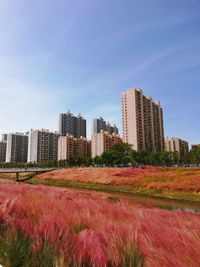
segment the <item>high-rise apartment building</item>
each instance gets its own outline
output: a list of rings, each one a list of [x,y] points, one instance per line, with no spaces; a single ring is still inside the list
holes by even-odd
[[[59,128],[58,130],[61,135],[66,136],[67,134],[72,135],[76,134],[75,133],[75,128],[76,122],[75,118],[71,112],[69,111],[66,113],[60,113],[59,116],[58,126]]]
[[[28,142],[28,135],[21,133],[15,133],[13,134],[11,133],[7,135],[7,139],[6,158],[6,162],[11,162],[26,163],[27,161]]]
[[[75,131],[76,129],[74,137],[78,138],[83,137],[87,138],[86,137],[86,121],[80,113],[76,118],[75,116]]]
[[[86,120],[79,114],[77,117],[73,115],[69,110],[67,113],[60,113],[59,115],[58,126],[59,130],[58,128],[59,133],[63,136],[66,136],[67,134],[72,135],[77,138],[82,137],[80,136],[86,137]]]
[[[107,122],[101,117],[98,119],[93,119],[92,132],[93,133],[99,133],[102,131],[100,130],[106,131],[110,134],[114,133],[118,134],[118,129],[116,125],[111,126],[109,122],[105,123]]]
[[[92,138],[91,147],[92,151],[92,155],[93,159],[95,156],[101,156],[103,152],[108,151],[110,150],[113,144],[118,143],[122,143],[122,141],[121,137],[117,134],[113,133],[112,135],[104,131],[102,129],[100,133],[93,133]]]
[[[49,130],[44,129],[38,130],[33,130],[33,129],[29,131],[28,153],[28,162],[36,163],[37,162],[52,160],[57,160],[57,159],[58,139],[59,135],[58,133],[54,133],[49,131]]]
[[[133,149],[140,151],[142,150],[147,151],[153,151],[158,152],[164,150],[164,140],[163,117],[163,111],[159,101],[154,102],[151,97],[144,97],[142,89],[130,89],[122,93],[122,116],[123,138],[124,142],[131,144]]]
[[[100,133],[101,131],[102,130],[106,131],[106,121],[101,117],[97,119],[93,119],[92,132],[93,133]]]
[[[74,153],[75,157],[83,158],[84,159],[90,157],[91,157],[91,141],[89,141],[85,138],[83,137],[79,137],[81,138],[75,138],[74,141],[74,145],[75,145],[74,149],[75,149]]]
[[[58,160],[68,160],[72,157],[83,158],[91,157],[91,141],[88,141],[85,137],[75,138],[71,135],[67,135],[65,136],[60,136],[58,140]]]
[[[114,124],[112,127],[108,121],[106,125],[106,131],[110,134],[114,134],[112,133],[118,134],[119,132],[117,126]]]
[[[0,163],[4,163],[6,160],[6,150],[7,142],[1,141],[0,142]]]
[[[68,135],[64,136],[60,136],[58,140],[58,161],[61,160],[67,160],[74,156],[74,137],[71,135],[66,134]]]
[[[7,134],[2,134],[2,138],[1,141],[6,142],[7,142]]]
[[[189,146],[187,141],[182,140],[178,138],[174,138],[174,137],[170,139],[168,138],[165,139],[165,150],[169,152],[177,153],[178,159],[179,161],[183,162],[187,162],[187,158],[189,150]]]

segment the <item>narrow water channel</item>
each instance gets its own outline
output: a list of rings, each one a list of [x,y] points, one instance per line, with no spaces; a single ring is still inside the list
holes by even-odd
[[[121,199],[125,199],[131,202],[142,205],[148,207],[153,207],[175,211],[183,211],[187,212],[200,213],[200,203],[196,202],[181,200],[168,199],[159,197],[150,196],[146,196],[138,194],[131,194],[115,192],[108,192],[93,190],[73,188],[68,189],[71,190],[76,191],[82,194],[89,194],[107,197],[110,200],[114,201],[118,201]]]

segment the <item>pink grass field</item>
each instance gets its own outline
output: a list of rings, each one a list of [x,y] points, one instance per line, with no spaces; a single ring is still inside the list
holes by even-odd
[[[145,266],[154,267],[166,266],[173,267],[200,267],[200,214],[177,211],[176,212],[144,207],[140,205],[131,203],[126,200],[115,201],[105,196],[98,194],[89,194],[76,192],[71,189],[41,186],[33,186],[21,184],[6,180],[0,180],[0,222],[14,229],[21,229],[26,236],[31,237],[34,241],[34,247],[39,247],[44,240],[50,242],[54,249],[58,258],[64,259],[66,265],[69,258],[73,258],[74,262],[88,262],[92,266],[106,267],[111,261],[113,266],[119,266],[119,261],[126,249],[135,249],[129,244],[137,244],[145,261]]]
[[[90,183],[109,185],[131,186],[131,187],[157,190],[161,189],[163,190],[167,190],[183,192],[195,193],[200,195],[200,169],[186,169],[146,167],[147,168],[81,168],[63,169],[54,171],[37,176],[38,179],[53,180],[55,179],[73,182]]]

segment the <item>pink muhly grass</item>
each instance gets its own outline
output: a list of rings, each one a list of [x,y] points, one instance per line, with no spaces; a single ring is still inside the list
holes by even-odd
[[[108,260],[103,242],[99,238],[95,231],[91,230],[84,230],[77,236],[76,241],[76,251],[74,257],[75,257],[75,261],[79,263],[87,263],[92,266],[97,266],[102,267],[107,265]]]
[[[34,251],[39,251],[42,246],[44,252],[47,244],[48,252],[56,256],[58,260],[63,261],[66,266],[76,264],[88,264],[88,266],[128,266],[126,264],[134,261],[134,257],[140,261],[140,251],[145,260],[145,264],[149,267],[164,266],[180,266],[182,267],[191,266],[195,267],[200,266],[200,214],[195,214],[188,212],[174,212],[144,207],[122,199],[118,201],[110,201],[108,197],[97,195],[77,193],[74,190],[41,186],[30,186],[22,184],[4,182],[0,181],[0,228],[2,223],[13,229],[13,231],[20,229],[25,236],[29,237],[32,241],[32,247]],[[142,263],[137,265],[142,267]],[[48,256],[42,255],[44,258]]]
[[[155,190],[163,189],[164,190],[181,191],[195,193],[200,191],[200,169],[183,169],[173,168],[153,167],[149,167],[139,168],[87,168],[69,169],[65,169],[51,172],[46,174],[42,174],[38,176],[39,179],[50,180],[62,180],[68,182],[73,182],[98,184],[102,185],[127,186],[134,188],[150,189]]]

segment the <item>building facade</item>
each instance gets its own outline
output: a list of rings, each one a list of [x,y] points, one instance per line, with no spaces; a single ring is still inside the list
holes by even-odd
[[[27,161],[28,143],[28,135],[21,133],[15,133],[13,134],[11,133],[7,135],[7,139],[6,156],[6,162],[8,163],[13,162],[22,163],[26,163]]]
[[[79,114],[77,117],[73,115],[69,110],[67,113],[61,113],[59,114],[58,125],[58,130],[61,136],[66,136],[67,134],[72,135],[77,138],[82,137],[80,136],[86,137],[86,120]]]
[[[57,160],[58,140],[59,134],[57,133],[51,132],[48,130],[44,129],[38,130],[33,130],[33,129],[29,131],[28,154],[28,162],[35,163],[43,161],[53,160]]]
[[[0,163],[5,163],[6,159],[6,150],[7,142],[1,141],[0,142]]]
[[[6,142],[7,142],[7,134],[2,134],[2,138],[1,141]]]
[[[151,97],[144,97],[142,89],[130,89],[122,93],[122,116],[123,138],[124,142],[131,144],[133,149],[137,151],[141,151],[142,150],[150,152],[152,151],[159,152],[164,150],[164,138],[163,115],[163,111],[159,101],[153,101]]]
[[[92,156],[93,158],[96,156],[101,156],[103,152],[108,151],[110,150],[113,144],[118,143],[122,143],[122,141],[121,137],[117,134],[113,133],[112,135],[104,131],[102,129],[100,133],[93,133],[92,137],[91,148],[92,152]]]
[[[91,141],[88,141],[85,137],[75,138],[71,135],[67,135],[65,136],[60,136],[58,140],[58,161],[61,160],[68,160],[72,157],[75,157],[84,159],[90,157],[91,157]]]
[[[92,133],[99,133],[102,131],[100,130],[106,131],[110,134],[114,133],[117,134],[118,134],[118,129],[116,125],[114,123],[113,127],[109,122],[105,123],[107,122],[101,117],[98,119],[93,119],[92,129]]]
[[[196,149],[200,149],[200,144],[194,144],[196,145],[192,145],[191,148],[192,150]]]
[[[118,134],[119,132],[117,126],[114,124],[113,126],[109,124],[111,123],[107,122],[106,127],[106,131],[110,134],[114,134],[112,133]]]
[[[185,162],[187,162],[187,158],[189,150],[189,146],[188,142],[178,138],[174,138],[174,137],[170,139],[168,138],[165,139],[165,150],[169,152],[172,152],[177,154],[177,157],[178,161]]]
[[[81,138],[76,138],[74,139],[75,149],[74,153],[75,157],[83,158],[84,159],[90,157],[91,157],[91,141],[89,141],[85,138],[83,137],[79,137]]]
[[[86,138],[86,121],[80,113],[76,118],[75,116],[75,132],[74,137],[78,138],[82,137]]]
[[[58,140],[58,161],[63,160],[67,160],[74,156],[74,137],[71,135],[66,134],[68,135],[64,136],[60,136]]]
[[[101,117],[97,119],[93,119],[92,129],[92,133],[100,133],[102,129],[103,130],[106,131],[106,121]]]

